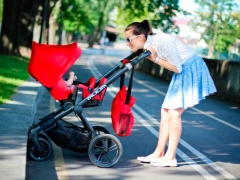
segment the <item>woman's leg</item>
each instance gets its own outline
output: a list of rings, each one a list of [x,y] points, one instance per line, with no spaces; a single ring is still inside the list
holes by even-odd
[[[180,108],[178,109],[171,109],[168,111],[169,119],[169,140],[168,149],[165,156],[167,159],[172,160],[176,159],[176,152],[178,144],[182,131],[182,125],[181,116],[185,109]]]
[[[182,131],[182,127],[181,116],[185,109],[180,108],[174,110],[170,109],[168,110],[169,124],[168,126],[169,140],[168,148],[166,153],[163,157],[151,162],[151,165],[156,166],[177,166],[176,156],[176,152],[178,144]]]
[[[166,145],[167,139],[168,141],[168,137],[169,131],[168,133],[169,127],[169,120],[168,109],[161,109],[161,118],[159,130],[159,136],[157,146],[154,152],[151,154],[147,156],[142,159],[144,162],[144,158],[147,162],[149,159],[149,158],[153,159],[157,159],[162,157],[164,156],[164,152]],[[138,159],[141,160],[141,159],[142,158]]]
[[[156,148],[153,154],[155,158],[160,158],[164,156],[164,152],[165,150],[166,144],[169,138],[169,124],[170,118],[168,112],[170,110],[162,108],[161,111],[161,119],[160,123],[159,132],[158,143]]]

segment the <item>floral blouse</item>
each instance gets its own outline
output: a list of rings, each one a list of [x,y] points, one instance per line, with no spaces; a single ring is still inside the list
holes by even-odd
[[[159,33],[152,35],[148,35],[146,43],[144,45],[144,49],[147,49],[148,47],[152,47],[156,50],[157,54],[157,58],[158,56],[160,59],[168,61],[170,64],[175,65],[179,72],[179,74],[182,70],[182,65],[187,59],[196,54],[194,50],[193,50],[185,44],[179,39],[171,35],[164,33]]]

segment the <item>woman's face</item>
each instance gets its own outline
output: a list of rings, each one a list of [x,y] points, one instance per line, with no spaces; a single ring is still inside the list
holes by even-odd
[[[133,34],[133,31],[131,30],[127,30],[129,31],[125,31],[126,45],[130,47],[132,51],[133,52],[137,51],[139,49],[143,49],[144,47],[145,41],[146,41],[144,36],[143,34],[139,35],[137,35]]]

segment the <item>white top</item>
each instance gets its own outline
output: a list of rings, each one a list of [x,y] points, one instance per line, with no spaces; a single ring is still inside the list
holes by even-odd
[[[157,57],[164,60],[168,61],[170,64],[175,65],[179,72],[179,74],[182,70],[182,65],[187,59],[196,54],[194,50],[189,47],[185,44],[179,39],[175,37],[165,33],[159,33],[152,35],[148,35],[146,43],[144,45],[144,49],[147,49],[149,46],[154,48],[155,49],[157,53]]]

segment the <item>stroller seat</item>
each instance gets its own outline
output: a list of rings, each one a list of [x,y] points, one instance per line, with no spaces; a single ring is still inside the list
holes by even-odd
[[[80,56],[82,52],[80,48],[78,47],[76,42],[66,45],[54,45],[40,44],[32,41],[32,51],[30,61],[28,65],[27,70],[31,76],[41,83],[45,87],[49,90],[54,99],[59,100],[63,100],[67,99],[69,95],[73,93],[73,90],[67,87],[67,86],[62,78],[63,76]]]
[[[88,79],[88,81],[84,84],[79,84],[75,87],[77,87],[76,92],[76,100],[75,104],[76,104],[83,99],[84,99],[90,95],[90,94],[94,92],[95,89],[101,87],[106,81],[107,83],[107,78],[101,78],[101,79],[98,84],[99,85],[96,85],[97,83],[95,78],[93,77],[92,77]],[[83,107],[88,107],[97,106],[101,105],[101,103],[105,95],[107,87],[105,89],[98,93],[94,95],[94,97]]]
[[[75,84],[75,88],[69,88],[64,81],[63,76],[80,56],[82,52],[78,47],[76,42],[66,45],[51,45],[41,44],[34,42],[32,44],[32,52],[29,64],[27,69],[30,75],[38,81],[45,87],[48,89],[53,98],[61,102],[68,100],[70,96],[74,94],[74,89],[80,90],[82,93],[82,97],[77,97],[83,99],[90,95],[94,90],[95,88],[99,87],[107,81],[107,78],[102,78],[99,82],[97,86],[96,85],[97,83],[94,77],[89,78],[86,83],[76,82]],[[105,88],[103,91],[96,95],[90,100],[96,105],[101,102],[105,94],[106,90]]]

